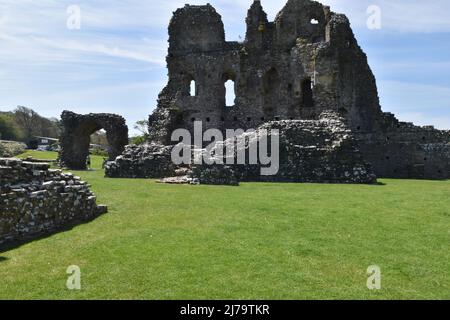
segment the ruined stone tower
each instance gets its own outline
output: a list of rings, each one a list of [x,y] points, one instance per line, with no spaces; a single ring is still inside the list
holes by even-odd
[[[224,27],[220,16],[212,6],[187,6],[175,12],[169,27],[169,53],[167,59],[169,74],[169,83],[160,96],[158,109],[151,119],[152,138],[168,144],[167,128],[179,127],[190,128],[194,120],[202,120],[206,128],[254,128],[268,121],[283,120],[315,119],[324,111],[332,110],[345,114],[352,128],[371,131],[381,113],[374,76],[368,66],[366,56],[359,47],[345,16],[332,13],[329,8],[317,2],[306,0],[289,0],[274,22],[269,22],[260,2],[255,0],[248,12],[246,38],[243,43],[225,41]],[[236,98],[233,106],[227,106],[225,102],[225,83],[229,80],[233,81]],[[190,96],[190,86],[193,81],[196,87],[195,96]]]
[[[157,109],[149,118],[150,141],[166,145],[174,144],[170,140],[172,131],[181,127],[192,131],[194,122],[199,120],[203,121],[203,129],[216,128],[220,129],[257,128],[268,122],[281,121],[318,121],[322,114],[334,113],[342,117],[358,143],[359,148],[378,176],[383,177],[416,178],[450,178],[450,133],[429,127],[418,127],[411,124],[399,122],[392,114],[383,113],[380,106],[375,78],[368,64],[367,57],[358,44],[346,16],[332,12],[329,7],[310,0],[288,0],[273,22],[269,21],[260,1],[255,0],[248,11],[246,38],[244,42],[227,42],[221,17],[211,5],[199,6],[187,5],[175,12],[169,26],[169,47],[167,61],[169,76],[168,84],[160,94]],[[235,100],[233,105],[226,105],[226,95],[225,82],[234,81]],[[194,94],[189,88],[195,84]]]

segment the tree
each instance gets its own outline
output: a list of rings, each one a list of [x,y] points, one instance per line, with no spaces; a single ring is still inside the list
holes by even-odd
[[[31,109],[23,106],[18,106],[14,112],[14,116],[15,120],[20,127],[23,131],[25,136],[25,141],[28,142],[32,139],[33,135],[37,135],[41,128],[42,123],[41,118],[38,113]]]
[[[59,138],[61,129],[58,120],[53,118],[48,119],[41,116],[33,110],[26,107],[20,106],[16,108],[12,114],[15,122],[19,128],[22,133],[22,141],[29,143],[32,141],[34,136],[39,136],[53,138]]]
[[[134,129],[138,130],[142,135],[147,136],[148,136],[149,132],[148,131],[149,121],[147,120],[140,120],[135,123]]]
[[[14,119],[14,116],[10,113],[0,113],[0,139],[7,140],[16,141],[20,141],[23,137],[22,138],[23,135]]]
[[[56,119],[51,119],[53,118],[48,119],[46,118],[40,117],[40,123],[38,135],[40,136],[54,138],[58,138],[60,135],[59,121]]]
[[[136,130],[140,132],[141,134],[131,138],[131,143],[136,145],[140,145],[145,143],[148,139],[149,135],[148,127],[149,125],[149,121],[147,120],[140,120],[135,123],[134,128]]]

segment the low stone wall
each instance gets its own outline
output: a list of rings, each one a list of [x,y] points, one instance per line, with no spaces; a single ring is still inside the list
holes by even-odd
[[[319,120],[294,120],[269,122],[259,127],[256,132],[278,130],[280,146],[279,161],[279,169],[276,174],[269,176],[261,176],[261,165],[212,165],[204,164],[200,165],[192,164],[184,168],[175,166],[171,160],[171,151],[174,146],[166,146],[155,144],[140,146],[127,146],[124,154],[106,165],[106,173],[107,177],[148,178],[161,178],[172,177],[161,181],[171,183],[194,183],[218,185],[238,185],[240,181],[245,182],[307,182],[330,183],[354,183],[369,184],[376,183],[377,179],[372,169],[359,150],[358,145],[351,131],[340,116],[331,112],[322,114]],[[246,159],[248,159],[248,147],[256,142],[257,135],[245,133],[240,139],[244,138],[249,142],[244,144]],[[235,139],[230,139],[216,144],[215,148],[223,148],[227,145],[235,146]],[[223,159],[222,163],[238,163],[237,158],[230,162]],[[214,154],[222,155],[226,152],[217,152],[213,149]],[[236,153],[231,157],[237,157]]]
[[[171,152],[174,146],[165,146],[157,144],[148,144],[139,146],[133,145],[126,146],[124,153],[113,161],[107,162],[105,166],[105,176],[112,178],[161,178],[170,177],[176,175],[176,170],[179,169],[171,160]]]
[[[357,132],[355,135],[358,141],[361,151],[366,159],[370,162],[377,176],[385,178],[416,179],[450,179],[450,131],[437,130],[432,126],[422,127],[416,126],[410,123],[399,122],[392,114],[387,113],[384,120],[382,130],[376,133],[370,132]]]
[[[64,173],[59,170],[51,170],[49,164],[28,162],[17,159],[8,159],[0,158],[0,245],[12,241],[22,241],[57,231],[81,222],[88,221],[102,214],[107,212],[107,207],[96,205],[96,197],[90,190],[90,186],[79,178],[69,173]]]
[[[255,140],[261,131],[269,132],[269,136],[273,134],[274,130],[278,130],[279,140],[279,171],[273,175],[261,175],[261,165],[243,165],[217,166],[211,167],[207,165],[194,166],[192,177],[198,179],[201,184],[229,184],[234,185],[236,180],[243,182],[282,182],[305,183],[337,183],[372,184],[377,183],[377,178],[370,165],[364,158],[352,133],[338,114],[331,113],[322,113],[319,120],[306,120],[278,121],[266,123],[257,129],[256,134],[245,134],[236,138],[242,140],[247,139],[244,149],[247,160],[249,146],[258,144]],[[214,154],[224,154],[227,145],[235,145],[235,139],[229,139],[215,146],[223,152],[212,150]],[[225,163],[237,163],[236,153],[235,159],[229,162],[224,159]]]

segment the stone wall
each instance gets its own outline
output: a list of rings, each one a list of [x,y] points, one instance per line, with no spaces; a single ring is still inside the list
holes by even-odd
[[[360,130],[354,131],[360,147],[365,157],[371,164],[376,174],[381,177],[385,177],[423,179],[450,179],[450,131],[436,130],[433,126],[423,127],[416,126],[411,123],[400,122],[391,113],[385,113],[383,120],[379,122],[380,129],[375,132],[367,132]]]
[[[212,128],[224,130],[257,128],[267,122],[286,120],[318,120],[323,112],[336,112],[340,114],[357,139],[364,157],[368,160],[379,177],[393,178],[450,179],[450,136],[447,132],[401,123],[393,115],[382,112],[375,77],[345,15],[332,12],[329,7],[312,0],[289,0],[273,21],[269,21],[260,1],[255,0],[248,11],[246,36],[244,42],[229,42],[225,40],[225,32],[221,17],[211,5],[199,6],[186,6],[175,11],[169,26],[169,47],[167,59],[169,81],[159,96],[157,110],[149,117],[150,142],[166,145],[172,144],[170,136],[174,129],[183,128],[193,131],[193,122],[202,120],[204,131]],[[235,101],[233,106],[227,106],[225,84],[228,80],[234,81]],[[192,81],[196,84],[195,95],[191,95],[189,88]]]
[[[18,159],[0,158],[0,244],[12,241],[20,241],[48,234],[84,221],[88,221],[107,211],[106,207],[97,205],[95,196],[90,190],[90,186],[72,174],[49,169],[49,164],[26,162]]]
[[[343,183],[376,183],[377,179],[371,167],[365,160],[358,148],[357,142],[351,131],[346,125],[341,117],[335,113],[322,113],[318,120],[292,120],[269,122],[259,127],[255,133],[249,133],[221,142],[217,142],[214,148],[210,151],[214,160],[214,154],[225,155],[227,146],[242,146],[231,156],[233,165],[209,164],[197,165],[193,163],[183,166],[174,166],[171,157],[173,146],[167,146],[152,144],[141,146],[128,146],[124,154],[106,165],[106,175],[110,177],[145,178],[164,178],[177,176],[181,179],[165,179],[164,182],[175,183],[189,183],[235,185],[245,181],[261,182],[310,182]],[[250,146],[258,143],[257,138],[262,130],[269,132],[268,141],[276,128],[279,133],[279,170],[275,175],[261,175],[261,165],[248,164]],[[247,160],[247,164],[238,165],[237,156],[241,149]],[[239,145],[237,141],[242,138],[245,143]],[[222,163],[229,163],[226,158],[222,158]],[[189,146],[192,153],[195,147]],[[217,150],[222,147],[222,151]],[[206,149],[201,152],[206,153]]]
[[[178,167],[174,165],[171,159],[171,153],[173,146],[165,146],[157,144],[150,144],[139,146],[132,145],[126,146],[124,153],[113,161],[107,162],[105,166],[105,173],[107,177],[116,178],[161,178],[174,176]]]
[[[209,165],[194,166],[192,178],[197,179],[204,184],[217,184],[216,181],[226,181],[226,177],[234,174],[236,179],[230,178],[228,184],[234,184],[234,180],[252,182],[300,182],[323,183],[350,183],[371,184],[376,183],[377,179],[370,165],[364,158],[359,149],[356,139],[341,117],[333,113],[322,113],[317,120],[305,120],[269,122],[261,126],[256,130],[256,134],[250,133],[227,140],[223,143],[217,143],[216,147],[211,150],[212,154],[225,154],[226,145],[241,145],[240,150],[245,149],[246,159],[250,158],[248,152],[252,145],[256,146],[256,138],[262,131],[269,133],[268,141],[276,129],[279,136],[279,171],[273,175],[261,175],[261,168],[268,166],[254,165],[213,166],[212,170]],[[239,147],[234,156],[233,162],[237,164],[237,155],[240,151]],[[247,142],[243,144],[235,142],[241,139],[247,137]],[[219,147],[222,151],[216,152]]]
[[[165,89],[161,92],[157,110],[150,118],[150,133],[152,141],[169,145],[170,134],[174,128],[192,128],[194,120],[203,120],[205,130],[212,128],[224,129],[255,128],[268,121],[317,119],[322,112],[331,110],[345,114],[351,128],[372,129],[377,118],[381,113],[375,78],[345,16],[331,12],[330,8],[309,0],[289,0],[273,22],[269,22],[260,1],[254,1],[247,14],[247,29],[245,41],[241,43],[225,41],[225,33],[221,17],[212,6],[186,6],[175,12],[169,26],[169,50],[167,58],[169,81]],[[227,106],[225,84],[229,80],[233,81],[236,97],[234,105]],[[189,90],[191,81],[195,81],[196,94],[192,97]]]

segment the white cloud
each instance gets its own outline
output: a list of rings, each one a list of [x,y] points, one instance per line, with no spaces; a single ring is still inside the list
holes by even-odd
[[[134,51],[120,48],[116,46],[110,47],[106,45],[99,43],[84,43],[74,40],[64,41],[56,41],[43,38],[34,37],[33,40],[40,44],[53,48],[71,51],[77,51],[89,53],[99,54],[103,54],[109,56],[121,58],[132,59],[140,61],[143,61],[163,66],[165,65],[165,61],[159,56],[151,56],[151,50],[143,50],[145,49],[149,49],[142,45],[139,51]]]
[[[416,0],[320,0],[318,1],[330,6],[333,11],[346,14],[350,19],[354,27],[366,29],[366,23],[368,16],[366,9],[371,5],[376,5],[381,8],[382,18],[382,31],[417,33],[442,32],[450,32],[450,20],[447,15],[450,10],[450,1],[446,0],[434,0],[430,1]],[[262,0],[262,5],[268,13],[270,18],[274,19],[276,13],[280,11],[286,1],[274,0]],[[245,1],[242,2],[249,4]]]
[[[43,54],[49,54],[52,60],[54,56],[48,51],[48,46],[61,50],[74,50],[80,53],[91,53],[137,60],[159,64],[164,63],[167,35],[167,26],[173,11],[188,2],[192,4],[205,4],[205,0],[142,1],[138,0],[104,1],[93,1],[79,0],[77,4],[81,7],[82,19],[82,29],[77,32],[71,32],[66,29],[67,6],[74,4],[70,1],[42,0],[38,1],[26,0],[2,0],[0,7],[0,38],[8,40],[0,46],[7,46],[10,56],[23,52],[24,48],[42,58]],[[371,4],[379,5],[382,10],[382,26],[384,31],[415,32],[443,32],[450,31],[450,19],[446,16],[450,9],[450,2],[446,0],[436,0],[429,2],[414,0],[322,0],[324,4],[331,5],[333,10],[346,13],[356,28],[365,28],[367,16],[366,9]],[[238,36],[245,37],[245,15],[252,1],[244,0],[211,0],[212,5],[221,13],[227,30],[227,39],[238,40]],[[271,19],[282,9],[285,1],[275,0],[261,0]],[[45,42],[41,41],[22,44],[15,49],[13,38],[25,41],[33,41],[33,37],[37,39],[46,39],[47,48],[40,46]],[[151,46],[143,41],[143,37],[151,38],[155,45]],[[141,32],[141,37],[132,36]]]
[[[357,28],[366,28],[366,23],[368,16],[366,12],[367,7],[371,5],[376,5],[381,8],[382,26],[382,31],[413,33],[450,32],[450,21],[447,14],[450,10],[450,1],[446,0],[434,0],[430,1],[416,0],[323,0],[322,2],[332,6],[332,10],[348,15],[353,25]]]
[[[101,6],[102,2],[88,2],[96,5],[96,8],[81,1],[82,13],[82,30],[67,30],[66,25],[67,14],[66,9],[69,4],[67,1],[61,1],[43,0],[38,2],[26,0],[13,1],[3,0],[0,4],[0,32],[1,46],[8,50],[0,50],[0,58],[4,60],[11,59],[12,61],[23,60],[29,63],[41,64],[47,62],[79,59],[84,60],[88,54],[100,55],[141,61],[164,66],[166,39],[150,39],[146,37],[130,37],[126,34],[119,31],[125,21],[130,21],[129,25],[137,28],[145,27],[145,21],[152,21],[148,17],[143,20],[142,11],[142,5],[135,1],[122,1],[118,4],[112,2],[107,6]],[[110,12],[114,13],[108,23],[95,23],[95,21],[102,21]],[[33,59],[27,59],[32,51]],[[130,35],[134,34],[139,29],[135,29]],[[142,20],[136,19],[136,15]],[[113,26],[116,20],[117,25]]]
[[[103,100],[109,95],[113,95],[115,100],[122,100],[125,107],[127,97],[138,97],[143,101],[133,100],[133,104],[141,106],[141,113],[150,114],[149,106],[154,106],[157,94],[166,80],[165,59],[167,48],[167,27],[173,11],[187,3],[194,4],[204,4],[210,2],[223,17],[228,40],[238,40],[238,36],[245,37],[245,17],[252,0],[119,0],[0,0],[0,63],[2,67],[0,75],[0,103],[37,105],[48,113],[62,105],[74,105],[81,110],[86,110],[94,106],[90,111],[102,111],[107,107]],[[331,5],[333,11],[346,13],[357,31],[366,30],[367,6],[375,4],[382,8],[382,30],[377,32],[382,35],[389,32],[408,33],[450,32],[450,20],[448,16],[450,1],[444,0],[421,1],[417,0],[322,0],[326,4]],[[413,120],[420,124],[435,123],[444,128],[450,128],[449,89],[439,86],[380,81],[380,91],[384,110],[396,112],[402,120]],[[426,71],[430,68],[436,70],[449,69],[448,63],[419,63],[413,58],[409,61],[396,61],[392,60],[380,62],[387,69]],[[66,28],[67,7],[73,4],[80,5],[82,17],[81,30],[71,31]],[[285,4],[283,0],[260,0],[272,21]],[[158,86],[148,86],[148,81],[153,79],[133,79],[134,73],[143,68],[155,69],[154,74],[160,81]],[[131,114],[131,108],[118,109],[115,103],[117,113]],[[72,88],[74,82],[85,83],[86,88]],[[138,80],[142,80],[142,86],[136,85]],[[47,95],[54,90],[60,93]],[[43,88],[45,93],[38,95]]]

